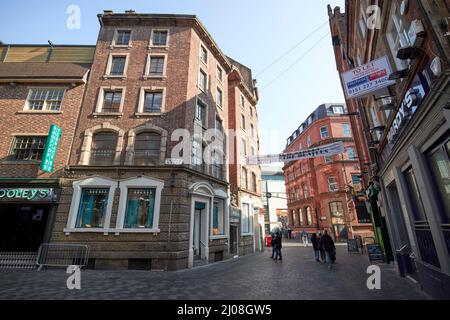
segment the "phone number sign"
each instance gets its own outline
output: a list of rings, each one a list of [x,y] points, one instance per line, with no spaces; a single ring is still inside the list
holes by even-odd
[[[386,56],[383,57],[344,73],[341,75],[343,81],[345,94],[348,99],[367,96],[376,91],[396,83],[394,80],[389,80],[389,77],[392,71]]]
[[[54,163],[58,146],[59,140],[61,136],[62,132],[61,128],[53,124],[50,128],[45,147],[43,157],[41,162],[40,169],[45,172],[52,172],[54,169]]]

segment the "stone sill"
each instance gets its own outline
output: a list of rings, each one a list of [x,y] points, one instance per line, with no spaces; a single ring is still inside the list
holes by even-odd
[[[144,75],[143,74],[142,79],[147,80],[163,80],[167,79],[167,76],[165,75]]]
[[[125,75],[104,75],[101,77],[105,80],[110,79],[117,79],[126,80],[127,76]]]
[[[45,115],[52,114],[61,114],[64,112],[60,111],[44,110],[24,110],[16,112],[16,114],[47,114]]]
[[[119,235],[122,233],[146,233],[155,234],[160,233],[160,229],[127,229],[105,228],[64,228],[63,233],[64,231],[65,235],[69,235],[72,233],[102,233],[105,235],[109,235],[107,234],[114,233],[115,235]]]

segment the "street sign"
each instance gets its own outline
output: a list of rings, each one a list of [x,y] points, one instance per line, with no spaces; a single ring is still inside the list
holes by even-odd
[[[344,143],[342,141],[318,147],[296,152],[259,156],[251,156],[247,157],[247,165],[257,165],[292,161],[311,158],[324,157],[331,156],[337,154],[342,154],[345,152]]]
[[[54,124],[52,124],[50,128],[45,147],[43,157],[41,162],[40,169],[45,172],[52,172],[54,169],[54,163],[57,150],[60,137],[61,137],[62,132],[61,128]]]
[[[389,80],[389,77],[392,72],[389,62],[386,56],[384,56],[366,64],[341,74],[344,85],[345,94],[348,99],[367,96],[376,91],[397,83],[393,80]]]

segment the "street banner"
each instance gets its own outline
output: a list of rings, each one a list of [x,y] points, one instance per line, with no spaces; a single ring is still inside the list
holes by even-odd
[[[46,143],[40,167],[40,170],[47,172],[52,172],[54,169],[54,163],[57,150],[60,137],[62,132],[61,128],[54,124],[52,124],[50,128]]]
[[[396,83],[394,80],[389,80],[389,77],[392,72],[389,62],[386,56],[383,57],[346,72],[341,75],[344,86],[345,95],[347,99],[367,96],[374,92]]]
[[[298,160],[313,158],[330,156],[338,154],[342,154],[345,152],[344,143],[341,141],[335,143],[305,150],[291,153],[286,153],[269,155],[259,156],[251,156],[247,157],[246,161],[247,165],[257,165],[274,163],[287,162]]]

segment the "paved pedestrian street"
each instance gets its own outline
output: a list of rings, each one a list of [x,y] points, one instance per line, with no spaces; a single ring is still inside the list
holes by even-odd
[[[293,299],[297,300],[310,299],[343,299],[347,300],[368,299],[428,299],[427,295],[420,290],[419,286],[408,279],[399,277],[393,266],[381,265],[381,290],[368,290],[366,284],[367,276],[366,269],[370,265],[366,256],[348,255],[345,246],[339,246],[337,252],[337,263],[334,270],[329,271],[324,263],[318,263],[312,258],[313,253],[311,247],[305,249],[294,243],[287,243],[283,251],[283,262],[276,262],[269,258],[271,253],[268,249],[264,252],[246,256],[241,258],[192,269],[172,272],[81,270],[81,290],[69,290],[66,285],[67,275],[64,270],[48,270],[43,272],[31,271],[0,271],[0,299],[181,299],[199,299],[203,300],[214,299],[271,299]]]

